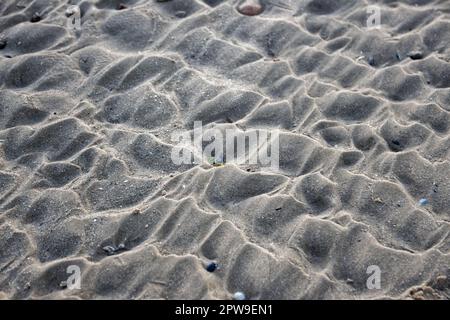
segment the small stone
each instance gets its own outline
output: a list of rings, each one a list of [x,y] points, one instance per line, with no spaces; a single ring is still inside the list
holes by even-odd
[[[4,49],[6,47],[7,43],[7,41],[3,39],[1,40],[0,41],[0,50]]]
[[[127,9],[127,6],[125,4],[121,3],[120,2],[117,6],[117,10],[120,10]]]
[[[38,13],[34,13],[32,16],[30,21],[33,23],[38,22],[42,19],[40,14]]]
[[[246,298],[244,293],[240,292],[236,292],[235,294],[234,292],[233,299],[236,300],[245,300]]]
[[[423,198],[419,200],[419,204],[422,206],[425,206],[429,203],[427,199]]]
[[[419,52],[413,52],[409,54],[409,57],[413,60],[419,60],[423,58],[423,54]]]
[[[166,190],[162,190],[161,194],[164,196],[167,195],[167,191]]]
[[[263,11],[263,7],[259,4],[255,3],[252,1],[246,1],[237,8],[237,11],[242,14],[248,16],[255,16],[261,14]]]
[[[124,244],[122,243],[117,246],[117,247],[110,245],[106,246],[102,248],[106,253],[108,255],[113,255],[118,252],[126,249]]]
[[[216,262],[211,262],[207,264],[206,269],[209,272],[213,272],[217,269],[218,265]]]
[[[112,255],[116,252],[116,248],[112,246],[106,246],[102,248],[106,253],[108,255]]]

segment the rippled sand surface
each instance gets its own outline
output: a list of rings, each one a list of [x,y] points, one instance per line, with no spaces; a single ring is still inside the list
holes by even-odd
[[[446,299],[450,298],[450,41],[450,1],[439,0],[368,1],[346,0],[265,0],[249,2],[261,5],[262,13],[242,9],[242,1],[210,0],[123,0],[119,1],[1,0],[0,5],[0,299],[229,299],[239,290],[249,299]],[[174,145],[170,135],[177,130],[192,130],[195,121],[222,130],[233,128],[243,131],[261,129],[279,131],[279,171],[239,164],[176,164],[170,160]],[[381,28],[367,29],[368,6],[380,7]],[[80,29],[73,28],[67,10],[71,4],[80,7]],[[71,266],[80,269],[80,289],[70,287]],[[370,288],[370,283],[371,270],[380,270],[379,288]],[[213,260],[219,268],[209,273],[204,267]]]

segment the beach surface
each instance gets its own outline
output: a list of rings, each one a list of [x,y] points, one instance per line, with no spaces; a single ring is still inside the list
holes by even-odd
[[[247,299],[450,299],[450,1],[441,0],[366,1],[352,0],[171,0],[84,0],[0,0],[0,299],[230,299],[239,291]],[[264,130],[279,133],[278,168],[204,159],[199,163],[174,163],[174,131],[192,133],[196,121],[208,128],[239,131]],[[378,7],[381,24],[375,25]]]

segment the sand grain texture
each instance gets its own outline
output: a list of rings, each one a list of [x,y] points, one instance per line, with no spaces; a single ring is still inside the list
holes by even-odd
[[[9,299],[229,299],[239,290],[250,299],[448,299],[450,295],[450,1],[439,0],[368,1],[344,0],[258,0],[262,13],[246,8],[247,16],[237,11],[244,1],[208,0],[123,0],[119,1],[1,0],[0,5],[0,298]],[[280,129],[280,172],[271,172],[248,166],[175,165],[169,158],[174,144],[169,137],[174,130],[191,130],[195,120],[216,128]],[[63,286],[70,264],[81,267],[81,290],[70,290]],[[381,6],[382,28],[366,30],[367,4]],[[381,267],[381,290],[368,290],[366,269],[372,264]],[[81,30],[69,29],[66,11],[71,4],[80,6]],[[207,261],[217,261],[219,268],[212,273],[204,269]],[[418,205],[421,198],[428,199],[428,206]]]

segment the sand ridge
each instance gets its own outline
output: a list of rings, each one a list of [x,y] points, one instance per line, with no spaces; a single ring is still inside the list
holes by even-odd
[[[251,299],[318,299],[449,298],[450,250],[450,3],[443,0],[363,1],[351,0],[261,0],[262,14],[246,17],[236,9],[243,1],[228,0],[127,0],[115,1],[97,0],[5,0],[0,3],[0,296],[12,299],[228,299],[238,290]],[[170,156],[174,146],[171,135],[174,130],[191,130],[195,120],[223,131],[228,128],[280,130],[280,171],[274,172],[251,166],[226,163],[222,166],[174,164]],[[381,6],[382,28],[367,30],[367,5]],[[72,290],[64,286],[71,264],[81,269],[81,288]],[[374,264],[381,269],[381,289],[367,288],[367,268]],[[66,11],[72,4],[80,8],[81,30],[70,28]],[[204,268],[209,261],[217,261],[219,269],[211,273]],[[420,205],[419,199],[427,199],[427,205]]]

